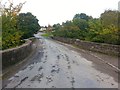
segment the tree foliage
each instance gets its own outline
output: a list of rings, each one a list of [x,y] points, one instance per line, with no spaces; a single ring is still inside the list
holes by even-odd
[[[18,17],[18,22],[17,23],[19,30],[23,33],[22,37],[23,39],[28,38],[32,36],[33,36],[33,34],[37,32],[40,28],[40,25],[38,23],[38,19],[33,15],[29,12],[27,13],[20,13]]]
[[[25,14],[23,13],[20,14],[20,12],[24,3],[19,3],[19,5],[14,6],[12,2],[11,3],[10,1],[8,6],[4,5],[1,5],[4,7],[0,10],[2,11],[1,14],[0,18],[2,18],[2,49],[6,49],[18,46],[19,45],[20,45],[25,42],[24,39],[24,38],[28,38],[34,34],[35,33],[36,33],[40,26],[39,27],[38,21],[35,16],[34,16],[30,13]]]
[[[80,14],[76,14],[73,19],[83,19],[87,21],[90,19],[92,19],[92,17],[85,14],[86,13],[82,13]]]
[[[119,19],[120,12],[113,10],[106,10],[105,12],[101,14],[100,18],[92,18],[92,17],[85,14],[86,13],[77,14],[74,16],[72,21],[67,21],[63,23],[62,23],[61,27],[58,28],[61,30],[57,30],[57,27],[55,30],[53,34],[53,35],[62,37],[75,38],[79,39],[84,40],[95,42],[104,43],[114,44],[118,44],[120,45],[119,35],[120,33],[118,29],[119,23],[118,21]]]
[[[2,49],[5,49],[13,47],[19,45],[23,42],[21,39],[21,35],[22,33],[18,30],[17,25],[17,16],[19,13],[22,7],[22,5],[25,3],[20,3],[19,5],[15,6],[12,5],[14,4],[10,2],[8,7],[4,5],[2,9],[2,15],[0,16],[2,19]]]
[[[115,25],[113,26],[118,27],[118,13],[120,12],[117,11],[107,10],[103,13],[102,13],[100,17],[102,25],[103,25],[103,27],[107,28],[111,25]]]

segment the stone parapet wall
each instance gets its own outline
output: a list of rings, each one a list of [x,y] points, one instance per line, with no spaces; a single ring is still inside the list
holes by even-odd
[[[52,39],[55,39],[62,42],[75,45],[81,48],[83,48],[89,50],[98,52],[110,55],[119,55],[120,45],[114,45],[110,44],[98,43],[94,42],[84,41],[77,39],[64,38],[60,37],[55,37]]]
[[[2,69],[3,69],[9,66],[21,61],[27,57],[29,56],[29,55],[32,51],[32,41],[30,40],[26,40],[26,41],[23,45],[13,48],[1,51],[0,53],[2,53]]]

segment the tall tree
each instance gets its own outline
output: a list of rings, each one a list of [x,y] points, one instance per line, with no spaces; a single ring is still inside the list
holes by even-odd
[[[77,26],[78,26],[80,30],[85,30],[83,31],[87,30],[88,26],[88,22],[86,20],[82,19],[73,19],[73,23]]]
[[[59,24],[54,24],[53,26],[54,30],[60,30],[61,29],[61,25],[58,23]]]
[[[17,16],[19,13],[24,3],[20,3],[19,5],[14,6],[12,2],[9,2],[9,3],[8,7],[4,5],[2,5],[3,7],[1,11],[3,11],[1,13],[2,15],[0,17],[2,17],[2,49],[6,49],[9,48],[14,47],[21,44],[22,43],[21,40],[21,32],[18,30],[17,25]]]
[[[113,26],[118,27],[118,16],[119,12],[114,10],[115,11],[111,10],[107,10],[103,13],[102,13],[100,17],[102,25],[104,25],[102,26],[106,28],[109,27],[111,25],[115,25]]]
[[[82,13],[80,14],[76,14],[73,19],[83,19],[89,21],[87,20],[92,19],[92,17],[85,14],[86,13]]]
[[[18,17],[18,22],[17,23],[19,30],[23,32],[23,36],[21,37],[26,38],[28,38],[32,36],[33,36],[33,34],[37,32],[40,28],[40,26],[38,22],[38,19],[33,15],[29,12],[27,13],[20,13]]]

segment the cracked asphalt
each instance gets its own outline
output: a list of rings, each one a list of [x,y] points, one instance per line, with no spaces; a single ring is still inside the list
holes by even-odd
[[[118,77],[118,73],[113,69],[109,66],[108,66],[104,63],[99,61],[98,58],[94,57],[88,53],[86,52],[78,51],[73,48],[60,43],[56,41],[40,37],[39,42],[41,42],[39,49],[36,52],[36,54],[34,58],[30,58],[33,60],[29,60],[33,63],[28,64],[23,68],[18,71],[17,73],[12,76],[7,80],[8,82],[5,86],[4,88],[118,88],[117,77]],[[39,37],[39,33],[38,36],[36,37]]]

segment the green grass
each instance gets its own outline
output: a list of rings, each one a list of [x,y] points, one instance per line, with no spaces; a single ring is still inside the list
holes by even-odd
[[[45,33],[40,36],[46,37],[47,37],[47,38],[52,36],[52,34],[50,33]]]
[[[49,37],[49,34],[47,33],[40,35],[44,37]]]

